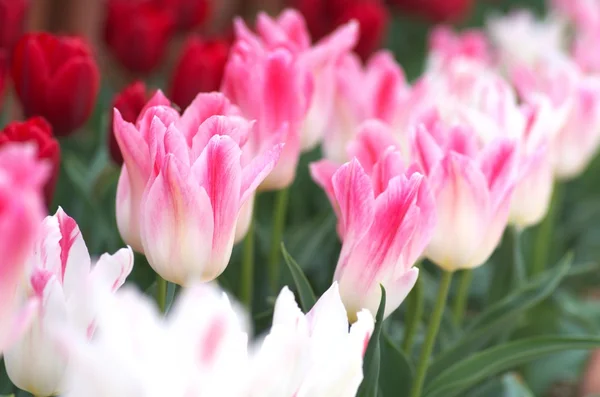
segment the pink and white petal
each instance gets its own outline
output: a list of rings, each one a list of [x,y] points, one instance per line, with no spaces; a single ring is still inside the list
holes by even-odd
[[[145,141],[149,142],[153,135],[152,125],[156,117],[166,129],[170,124],[176,122],[180,117],[180,116],[177,110],[169,106],[155,106],[147,108],[144,112],[138,119],[136,126]]]
[[[284,326],[299,330],[303,329],[302,327],[307,326],[304,314],[299,307],[297,303],[294,295],[287,286],[283,287],[276,300],[274,310],[272,323],[273,327],[278,326]]]
[[[185,137],[178,129],[175,124],[171,124],[167,129],[164,138],[164,148],[165,152],[173,155],[176,157],[184,164],[188,167],[190,166],[190,150],[185,139]]]
[[[96,263],[91,273],[91,277],[97,280],[110,288],[110,290],[114,292],[123,285],[126,279],[133,269],[134,258],[132,249],[128,247],[121,249],[112,255],[106,253],[102,255]]]
[[[251,131],[255,123],[239,116],[210,115],[200,124],[196,134],[192,137],[191,146],[192,158],[197,159],[213,136],[218,135],[229,136],[241,147],[245,144]]]
[[[242,169],[242,175],[241,196],[240,201],[243,205],[249,197],[254,194],[259,185],[263,182],[272,171],[278,162],[284,148],[284,144],[278,144],[271,149],[256,157],[246,166]]]
[[[86,279],[91,267],[91,262],[88,250],[86,246],[80,230],[75,220],[69,216],[59,207],[56,214],[61,235],[60,246],[60,257],[61,269],[60,278],[65,297],[69,298],[71,293],[76,287],[76,285],[82,282]]]
[[[203,278],[211,255],[214,225],[213,220],[213,210],[207,193],[172,155],[167,155],[164,167],[156,179],[149,186],[142,202],[142,210],[145,214],[141,221],[141,234],[145,252],[151,266],[166,280],[183,285],[191,278]]]
[[[137,252],[143,253],[143,247],[141,242],[139,222],[139,207],[143,191],[133,191],[129,178],[127,167],[122,167],[117,187],[116,200],[116,214],[117,226],[120,234],[124,241],[128,244]],[[131,196],[135,193],[135,197]]]
[[[419,268],[413,267],[403,273],[395,280],[389,280],[387,283],[383,284],[386,289],[386,305],[384,315],[385,318],[394,312],[401,304],[413,288],[419,275]]]
[[[355,21],[351,21],[339,27],[329,35],[322,39],[314,45],[309,55],[311,64],[316,65],[321,65],[337,58],[342,54],[352,49],[357,42],[359,37],[359,24]]]
[[[330,341],[345,336],[348,331],[348,317],[340,295],[339,287],[338,283],[334,281],[330,287],[322,295],[311,309],[306,315],[312,344],[318,350],[327,350],[327,346]]]
[[[378,160],[374,165],[371,175],[375,196],[377,197],[387,189],[390,180],[399,175],[405,174],[406,171],[404,165],[402,153],[392,146],[385,150]]]
[[[493,208],[496,208],[499,202],[503,200],[507,190],[512,190],[517,182],[518,176],[518,165],[519,160],[515,141],[501,138],[488,144],[480,154],[480,159],[481,169],[485,176],[488,182],[488,187],[492,200]]]
[[[157,106],[162,106],[171,107],[171,101],[165,96],[163,92],[159,88],[155,93],[141,110],[138,116],[138,120],[136,120],[136,124],[149,108]]]
[[[119,110],[115,108],[113,114],[113,131],[124,159],[125,164],[132,173],[135,180],[145,179],[145,177],[150,171],[149,145],[143,134],[131,123],[127,122],[123,119]]]
[[[303,50],[308,49],[311,44],[311,39],[304,18],[301,13],[293,9],[287,9],[280,13],[277,19],[277,23],[282,30],[286,32],[287,38],[296,44],[298,50]]]
[[[431,241],[427,248],[425,253],[428,258],[445,270],[452,271],[463,268],[473,267],[472,260],[474,254],[484,238],[491,219],[492,203],[485,176],[473,160],[455,153],[450,153],[442,162],[432,170],[429,180],[435,198],[437,213],[437,225]]]
[[[5,351],[5,349],[13,345],[30,327],[38,311],[42,301],[36,296],[26,301],[21,307],[17,308],[15,302],[9,302],[4,299],[0,314],[3,324],[8,324],[8,326],[4,326],[0,328],[0,354]]]
[[[442,149],[434,139],[425,125],[418,125],[414,131],[413,141],[412,143],[413,149],[412,151],[413,155],[425,174],[430,176],[432,169],[443,157],[443,153]]]
[[[404,258],[405,266],[411,266],[422,256],[425,249],[434,234],[437,222],[437,215],[434,197],[427,178],[420,183],[416,204],[419,209],[419,216],[420,220],[417,222],[417,226],[413,235],[404,252]],[[406,175],[412,175],[410,168]]]
[[[324,190],[334,210],[339,218],[339,208],[333,187],[333,182],[332,180],[333,176],[340,166],[340,165],[329,160],[324,159],[311,163],[309,166],[309,171],[314,182]]]
[[[291,185],[295,178],[297,168],[300,155],[300,136],[296,131],[288,133],[286,141],[278,161],[274,168],[267,176],[258,188],[261,191],[277,190],[285,188]],[[270,139],[271,145],[277,144]],[[283,128],[288,128],[285,124]]]
[[[348,153],[350,157],[356,157],[368,174],[370,175],[374,166],[385,151],[390,147],[398,148],[398,144],[393,137],[389,126],[378,120],[371,119],[364,122],[359,126],[359,131],[356,138],[348,144]]]
[[[241,206],[236,224],[235,231],[234,244],[241,242],[245,237],[249,230],[252,221],[253,215],[255,195],[253,192],[248,198]]]

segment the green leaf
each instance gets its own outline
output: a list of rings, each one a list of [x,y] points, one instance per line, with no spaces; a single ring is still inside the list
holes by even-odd
[[[511,294],[482,313],[472,322],[465,332],[464,336],[459,339],[456,344],[439,355],[432,363],[428,373],[428,380],[435,380],[440,373],[482,347],[494,337],[505,330],[508,325],[514,324],[520,315],[546,298],[556,289],[562,279],[568,272],[572,262],[572,255],[567,255],[560,264],[550,269],[533,281],[516,290]]]
[[[575,337],[553,336],[543,336],[523,339],[490,348],[461,361],[447,369],[428,386],[425,393],[425,397],[450,397],[463,395],[465,391],[490,377],[515,367],[551,354],[571,350],[591,349],[600,347],[600,337]]]
[[[364,377],[357,393],[357,397],[378,397],[379,393],[379,377],[381,362],[380,339],[383,324],[386,301],[386,292],[384,287],[380,284],[381,292],[381,299],[375,320],[375,326],[365,353],[363,363],[363,369]]]
[[[284,259],[287,264],[296,286],[302,308],[306,312],[308,312],[316,302],[316,296],[307,278],[298,264],[291,256],[286,249],[284,244],[282,242],[281,247]]]
[[[397,348],[386,333],[383,333],[381,348],[381,362],[379,378],[379,384],[382,397],[388,397],[405,396],[409,395],[412,384],[412,380],[414,375],[414,369],[405,353]]]

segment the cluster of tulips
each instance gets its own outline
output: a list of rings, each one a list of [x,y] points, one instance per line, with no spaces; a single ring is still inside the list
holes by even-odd
[[[425,260],[440,268],[435,300],[409,387],[410,397],[464,395],[449,374],[432,379],[430,362],[454,273],[460,277],[451,315],[455,327],[462,328],[473,269],[486,263],[510,227],[518,246],[522,231],[545,220],[558,182],[575,178],[585,170],[600,146],[600,52],[590,50],[600,41],[600,3],[593,0],[556,0],[544,21],[524,11],[489,20],[487,29],[458,32],[439,26],[431,32],[425,72],[410,83],[393,55],[385,49],[374,53],[365,61],[353,51],[360,38],[360,24],[352,19],[314,43],[302,14],[290,8],[275,17],[260,12],[252,26],[237,18],[219,91],[199,93],[187,106],[176,106],[161,90],[151,91],[138,81],[115,96],[109,136],[112,156],[121,168],[116,194],[116,222],[125,247],[114,253],[91,257],[77,222],[61,209],[46,217],[60,165],[60,149],[54,134],[67,135],[82,125],[92,112],[99,87],[99,71],[92,52],[79,39],[32,32],[15,41],[10,63],[15,95],[28,120],[9,123],[0,134],[0,351],[11,383],[37,397],[59,395],[75,397],[219,396],[326,397],[401,395],[380,384],[389,350],[410,362],[391,341],[382,337],[382,324],[407,298],[422,299],[420,264]],[[322,159],[309,164],[310,176],[326,195],[336,216],[341,249],[329,289],[317,299],[298,264],[283,250],[296,286],[281,286],[281,244],[289,186],[294,182],[301,155],[321,146]],[[234,245],[245,240],[247,250],[255,244],[256,203],[265,191],[275,191],[275,211],[270,262],[255,264],[251,253],[242,262],[239,293],[221,290],[218,279],[230,262]],[[268,280],[274,300],[271,325],[263,334],[252,336],[252,306],[255,265],[267,267]],[[126,282],[134,267],[134,252],[143,255],[157,276],[154,299]],[[406,355],[411,356],[418,320],[403,323]],[[537,258],[533,269],[520,264],[522,283],[545,271],[545,258]],[[127,41],[127,62],[141,62]],[[167,302],[168,288],[180,285],[173,303]]]

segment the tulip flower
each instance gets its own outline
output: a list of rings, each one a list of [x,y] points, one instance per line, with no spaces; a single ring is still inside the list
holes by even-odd
[[[51,168],[49,177],[44,187],[44,192],[46,204],[51,204],[59,173],[60,159],[60,147],[52,132],[52,128],[42,117],[36,117],[23,122],[13,122],[8,124],[0,133],[0,147],[12,142],[30,142],[34,143],[37,149],[37,155],[40,160],[47,160]]]
[[[454,125],[449,127],[438,121],[430,125],[420,124],[417,128],[414,137],[413,153],[427,177],[433,193],[438,220],[433,237],[424,254],[437,265],[449,272],[477,267],[487,260],[498,244],[507,223],[512,196],[517,182],[518,160],[517,146],[513,139],[505,137],[496,137],[484,146],[472,128],[462,125]]]
[[[414,171],[414,167],[404,168],[402,154],[393,143],[386,144],[391,138],[391,133],[386,125],[376,121],[367,121],[362,126],[357,139],[350,147],[354,159],[335,170],[335,165],[325,160],[311,165],[311,175],[316,182],[324,188],[338,216],[338,232],[342,241],[342,248],[334,276],[340,287],[340,292],[350,319],[354,319],[359,309],[366,308],[376,313],[381,295],[379,285],[383,285],[388,293],[384,316],[391,314],[401,303],[415,284],[419,270],[413,266],[431,239],[435,222],[435,209],[432,195],[422,174]]]
[[[136,125],[124,121],[119,112],[115,109],[114,130],[125,161],[117,192],[117,221],[124,240],[133,244],[145,253],[151,266],[165,279],[180,284],[186,284],[190,279],[213,280],[224,270],[230,257],[238,219],[242,207],[273,168],[279,157],[282,145],[275,142],[261,154],[242,160],[242,147],[246,142],[254,124],[238,116],[220,116],[237,111],[222,94],[200,94],[181,117],[174,108],[162,106],[148,108]]]
[[[163,95],[155,95],[150,92],[142,81],[135,81],[124,89],[113,98],[113,108],[117,108],[125,121],[132,123],[136,123],[139,117],[144,113],[147,108],[154,106],[170,106],[170,101]],[[112,111],[111,113],[110,130],[108,136],[108,144],[110,154],[114,162],[118,165],[123,165],[123,158],[114,133],[113,128]]]
[[[373,317],[368,310],[361,310],[357,315],[357,320],[349,329],[346,311],[340,297],[339,286],[335,283],[321,296],[313,308],[305,316],[300,310],[291,291],[285,286],[280,293],[275,304],[272,327],[251,362],[249,391],[246,395],[250,397],[304,397],[355,396],[358,388],[363,378],[362,365],[364,351],[374,327]]]
[[[450,27],[441,25],[432,30],[429,37],[429,49],[430,53],[427,61],[429,70],[434,70],[443,67],[457,58],[466,59],[487,65],[491,65],[491,55],[490,46],[484,32],[476,29],[464,31],[460,33],[454,32]]]
[[[125,288],[114,296],[98,299],[97,336],[91,340],[79,337],[71,337],[67,332],[63,337],[72,362],[66,397],[129,397],[136,395],[152,397],[167,396],[179,397],[192,396],[239,396],[247,368],[247,336],[245,324],[241,317],[234,309],[225,295],[206,285],[195,285],[183,291],[165,320],[147,297],[134,290]]]
[[[372,56],[364,67],[356,56],[349,54],[342,58],[336,66],[336,85],[334,114],[324,137],[323,144],[324,157],[336,162],[341,163],[348,161],[346,147],[358,130],[359,125],[369,119],[377,119],[389,124],[399,139],[407,128],[411,106],[408,102],[412,96],[411,89],[406,81],[404,72],[395,60],[392,54],[386,51],[380,51]]]
[[[176,27],[181,31],[185,32],[201,25],[206,21],[210,14],[212,4],[207,0],[156,0],[155,3],[161,7],[170,10],[175,16]]]
[[[197,36],[190,36],[187,40],[180,57],[176,65],[171,79],[169,91],[171,99],[179,106],[183,108],[188,107],[199,92],[207,92],[218,91],[221,85],[225,66],[229,55],[229,43],[223,39],[209,40],[204,40]]]
[[[71,327],[75,333],[89,339],[94,335],[95,318],[94,305],[90,290],[94,288],[102,288],[114,292],[121,286],[132,269],[133,263],[133,252],[125,247],[113,255],[103,254],[93,267],[86,246],[76,222],[59,208],[56,215],[47,217],[43,222],[41,232],[30,255],[30,262],[32,266],[29,270],[28,283],[19,287],[17,294],[25,301],[34,298],[38,299],[40,304],[34,315],[31,328],[16,341],[5,353],[5,362],[7,373],[14,384],[36,396],[51,396],[64,392],[64,378],[68,363],[68,357],[62,356],[59,342],[54,333],[58,327]]]
[[[26,19],[30,3],[30,0],[0,0],[0,51],[4,50],[9,54],[17,41],[24,32]]]
[[[171,12],[151,2],[135,0],[109,0],[107,4],[106,19],[104,29],[104,39],[109,49],[122,66],[134,73],[147,74],[154,70],[164,58],[165,51],[174,30],[174,18]]]
[[[31,251],[44,215],[42,189],[49,173],[49,165],[37,159],[35,148],[30,144],[11,143],[0,147],[0,232],[3,237],[0,242],[0,291],[0,354],[17,339],[30,322],[39,301],[34,299],[24,303],[17,297],[16,291],[27,269],[27,259]]]
[[[283,135],[285,146],[279,162],[270,175],[265,179],[260,188],[264,190],[276,190],[289,186],[294,180],[300,153],[300,126],[306,114],[312,92],[308,72],[291,52],[283,48],[270,51],[257,42],[239,40],[233,48],[225,73],[223,91],[240,109],[244,117],[257,121],[251,132],[247,144],[253,153],[263,153],[271,149],[273,145],[281,141]]]
[[[23,36],[16,45],[12,61],[12,80],[26,117],[43,116],[52,126],[56,136],[68,135],[83,125],[92,112],[99,89],[99,71],[90,47],[82,38],[76,37],[56,36],[46,33],[31,33]]]

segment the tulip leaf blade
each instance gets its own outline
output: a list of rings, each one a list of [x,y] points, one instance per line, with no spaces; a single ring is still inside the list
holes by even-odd
[[[379,384],[382,397],[408,396],[411,389],[414,373],[414,369],[405,353],[397,347],[384,331],[382,338],[381,345],[381,366],[379,378]]]
[[[289,269],[294,281],[299,297],[302,308],[304,312],[308,312],[313,307],[317,300],[314,292],[306,276],[298,264],[286,249],[284,244],[282,242],[281,247],[283,257]]]
[[[381,353],[380,338],[382,331],[386,301],[386,292],[384,287],[380,284],[381,292],[381,299],[375,319],[375,326],[364,355],[363,364],[363,371],[364,377],[357,393],[357,397],[378,397],[379,393],[379,381],[381,361]]]
[[[566,255],[558,265],[551,268],[534,280],[526,284],[492,306],[477,317],[468,327],[464,335],[451,347],[436,357],[428,371],[427,381],[435,380],[438,375],[448,368],[482,347],[493,338],[506,330],[506,326],[515,323],[517,317],[549,296],[554,292],[571,267],[572,261],[572,255]]]
[[[425,397],[451,397],[464,395],[465,391],[485,380],[502,372],[534,360],[539,359],[548,355],[569,350],[586,350],[600,347],[600,337],[539,336],[520,340],[496,346],[474,354],[452,366],[441,374],[426,388]]]

